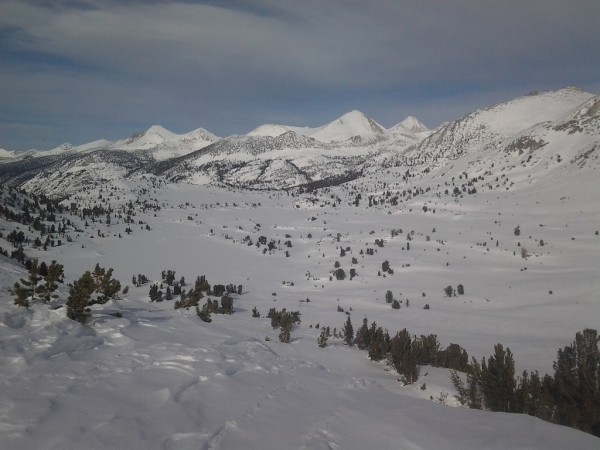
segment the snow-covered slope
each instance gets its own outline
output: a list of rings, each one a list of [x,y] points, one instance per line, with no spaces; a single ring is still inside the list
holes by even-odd
[[[156,164],[150,169],[153,173],[169,180],[184,181],[196,183],[218,182],[233,186],[257,189],[278,189],[304,185],[311,182],[340,177],[347,177],[354,172],[362,160],[362,150],[333,149],[312,138],[297,134],[293,131],[288,131],[276,136],[235,136],[224,139],[214,144],[179,159]]]
[[[560,121],[567,115],[591,99],[593,95],[574,88],[566,88],[561,90],[534,94],[522,97],[481,110],[475,112],[442,128],[414,147],[413,155],[425,160],[436,160],[440,158],[454,158],[467,153],[475,153],[485,148],[500,147],[504,141],[537,125],[550,124]]]
[[[319,128],[297,127],[284,125],[272,124],[265,124],[258,127],[246,134],[246,136],[250,136],[275,137],[290,131],[303,136],[310,136]]]
[[[14,158],[16,156],[16,152],[12,151],[9,151],[2,148],[0,148],[0,160],[4,159],[7,160]]]
[[[95,151],[109,148],[112,144],[112,142],[105,139],[99,140],[77,146],[73,146],[69,143],[65,143],[54,149],[46,151],[40,151],[36,152],[35,157],[41,157],[53,155],[64,155],[78,153],[87,153]]]
[[[406,327],[412,335],[437,334],[442,345],[461,344],[475,358],[488,357],[498,341],[512,349],[518,370],[550,372],[558,349],[570,344],[577,330],[597,326],[600,252],[600,239],[595,233],[600,218],[599,179],[590,167],[556,163],[557,176],[541,178],[536,185],[518,182],[519,188],[485,188],[501,171],[472,183],[473,168],[460,159],[424,175],[418,167],[403,181],[404,168],[380,170],[375,177],[364,177],[329,189],[311,192],[246,191],[180,184],[133,190],[128,177],[113,190],[107,181],[91,185],[63,203],[67,208],[53,224],[70,223],[60,245],[37,248],[32,244],[39,231],[0,217],[0,248],[14,249],[5,237],[18,226],[31,239],[24,245],[27,255],[48,262],[54,259],[65,265],[66,279],[51,304],[36,303],[28,310],[15,306],[7,289],[26,274],[25,268],[0,255],[0,430],[0,448],[89,449],[283,449],[290,448],[399,449],[599,449],[599,438],[524,415],[471,410],[458,407],[447,369],[420,367],[418,383],[403,386],[393,368],[370,360],[367,353],[331,337],[326,348],[316,346],[320,328],[340,328],[349,316],[356,330],[365,317],[393,333]],[[211,323],[201,322],[193,309],[173,310],[173,301],[149,302],[149,283],[134,287],[130,277],[142,273],[158,284],[166,268],[186,277],[188,289],[197,275],[206,275],[211,283],[244,284],[232,315],[213,314]],[[130,289],[117,300],[91,306],[91,319],[85,327],[67,318],[64,305],[72,282],[96,264],[114,269],[114,276]],[[302,322],[293,328],[291,343],[282,343],[266,315],[270,308],[299,310]],[[112,207],[110,226],[103,215],[82,218],[82,208]],[[337,261],[344,270],[357,269],[354,279],[329,279]],[[464,283],[465,295],[445,297],[443,287]],[[477,194],[443,194],[470,182],[477,187]],[[387,289],[403,304],[394,311],[385,299]],[[579,171],[579,177],[561,176],[560,166]],[[382,261],[388,261],[394,272],[381,275]],[[96,152],[86,156],[88,165],[99,164]],[[264,236],[274,248],[255,244]],[[131,202],[133,223],[126,221]],[[520,255],[521,248],[529,249],[527,259]],[[521,226],[521,236],[514,236],[514,227]],[[362,198],[357,206],[352,202],[360,192]],[[251,317],[255,306],[262,317]]]

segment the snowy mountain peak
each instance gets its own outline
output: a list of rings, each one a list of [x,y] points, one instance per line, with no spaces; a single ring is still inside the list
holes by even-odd
[[[210,132],[203,128],[199,128],[188,133],[181,136],[179,140],[183,142],[211,142],[209,143],[215,142],[220,139],[219,137]]]
[[[139,133],[125,140],[116,142],[112,147],[113,149],[124,150],[142,150],[151,152],[152,156],[155,160],[163,160],[183,155],[197,150],[218,141],[218,137],[203,128],[199,128],[183,135],[179,135],[172,132],[159,125],[153,125],[143,133]]]
[[[176,140],[177,135],[159,125],[153,125],[145,131],[140,133],[137,133],[125,140],[116,142],[116,145],[121,148],[122,147],[130,149],[148,149],[153,148],[160,144],[164,143],[166,141],[171,141]]]
[[[427,127],[421,122],[413,116],[408,116],[402,121],[393,128],[397,127],[401,127],[407,129],[411,131],[416,132],[428,131]]]
[[[266,136],[274,137],[278,136],[288,131],[289,131],[289,127],[283,125],[271,124],[264,124],[252,130],[246,134],[246,136],[257,137],[268,137]]]
[[[143,133],[143,137],[147,139],[148,141],[153,140],[159,141],[161,142],[174,140],[178,137],[176,134],[170,131],[159,125],[153,125],[149,128]]]
[[[353,110],[326,125],[310,136],[322,142],[346,141],[351,139],[355,141],[359,138],[363,141],[377,141],[388,138],[389,134],[388,131],[374,120],[369,118],[360,111]]]

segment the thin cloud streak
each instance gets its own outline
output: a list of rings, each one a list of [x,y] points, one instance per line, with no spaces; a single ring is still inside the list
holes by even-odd
[[[0,116],[0,147],[24,149],[49,139],[43,149],[57,145],[56,132],[44,134],[37,131],[29,135],[2,126],[8,124],[46,123],[65,133],[63,137],[79,143],[103,137],[113,138],[124,129],[114,123],[144,126],[157,122],[181,132],[201,126],[221,135],[244,132],[260,124],[263,118],[298,121],[299,111],[308,126],[331,120],[348,109],[361,109],[389,127],[404,117],[392,117],[395,111],[425,112],[421,119],[430,126],[459,117],[465,110],[464,96],[469,96],[471,105],[484,106],[489,99],[504,99],[533,90],[553,89],[572,84],[597,88],[600,69],[600,33],[597,26],[600,4],[593,1],[534,0],[529,2],[495,2],[373,1],[336,0],[331,2],[275,0],[220,2],[128,1],[124,2],[91,0],[48,2],[4,1],[0,18],[1,97]],[[437,113],[434,106],[437,98],[443,106]]]

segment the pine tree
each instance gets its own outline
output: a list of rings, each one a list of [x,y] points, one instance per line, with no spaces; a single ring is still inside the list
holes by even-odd
[[[482,360],[481,371],[481,380],[485,406],[489,409],[493,411],[512,412],[514,407],[514,397],[516,386],[514,360],[511,352],[508,347],[505,351],[501,343],[494,346],[494,355],[490,356],[487,365]]]
[[[393,294],[391,290],[387,290],[385,296],[386,303],[392,303],[393,299]]]
[[[158,285],[154,284],[153,283],[150,287],[149,292],[150,301],[152,302],[157,301],[158,295]]]
[[[44,302],[48,302],[52,299],[58,298],[58,295],[53,293],[58,287],[58,282],[62,283],[64,274],[63,264],[58,264],[54,259],[46,270],[46,275],[44,279],[44,283],[38,287],[38,292],[40,296],[44,301]]]
[[[481,375],[482,368],[475,358],[473,358],[472,363],[469,367],[467,374],[467,388],[468,404],[471,409],[482,409],[484,403],[482,390]],[[485,359],[483,359],[483,363],[485,363]]]
[[[42,278],[39,274],[38,259],[32,259],[29,265],[29,270],[27,279],[20,278],[20,281],[15,283],[11,292],[15,297],[14,304],[20,306],[29,307],[31,303],[36,300],[36,296],[39,292],[38,283]]]
[[[75,281],[70,289],[69,296],[67,300],[67,315],[70,319],[75,320],[83,324],[86,322],[91,315],[85,310],[90,302],[92,293],[96,290],[96,285],[92,274],[87,270],[79,279]]]
[[[554,365],[553,395],[555,399],[556,409],[554,421],[561,424],[575,427],[600,436],[600,353],[598,347],[599,338],[596,330],[586,329],[582,332],[578,332],[572,345],[558,351],[557,359]]]
[[[354,333],[353,328],[350,317],[349,315],[346,322],[342,328],[342,332],[344,340],[346,344],[347,345],[351,347],[354,343]]]
[[[121,289],[121,283],[113,278],[112,277],[113,270],[111,267],[107,270],[101,267],[97,274],[95,269],[94,275],[96,286],[96,292],[100,293],[98,300],[99,303],[105,303],[111,299],[116,299],[118,294]],[[97,264],[96,269],[100,268]]]
[[[48,267],[46,263],[45,262],[41,262],[39,266],[39,275],[42,277],[46,277],[48,274]]]
[[[369,358],[373,361],[379,361],[385,358],[389,350],[389,336],[386,330],[385,332],[382,327],[377,327],[375,331],[372,335],[371,345],[369,349]]]
[[[356,334],[354,342],[360,350],[364,350],[369,348],[370,344],[369,328],[368,325],[367,318],[364,318],[362,326],[359,329]]]
[[[293,328],[293,320],[291,314],[286,312],[281,313],[280,325],[280,329],[279,340],[284,343],[289,343],[291,336],[291,332]]]
[[[419,339],[415,339],[412,346],[416,357],[417,364],[422,365],[430,365],[435,366],[437,363],[440,351],[440,344],[437,338],[437,335],[431,334],[427,336],[422,335]]]
[[[399,332],[391,339],[389,356],[391,365],[396,369],[399,374],[403,376],[407,383],[412,383],[416,381],[418,377],[416,360],[416,356],[412,348],[412,341],[410,335],[406,329]]]
[[[317,343],[320,348],[325,348],[327,345],[328,337],[326,328],[323,328],[320,333]]]
[[[11,293],[14,297],[14,304],[18,306],[26,307],[30,306],[29,305],[28,297],[30,296],[30,291],[28,287],[20,284],[19,282],[15,282],[13,287]]]
[[[201,310],[198,304],[197,303],[195,307],[197,316],[203,321],[207,323],[213,322],[210,316],[211,305],[209,303],[205,303]]]

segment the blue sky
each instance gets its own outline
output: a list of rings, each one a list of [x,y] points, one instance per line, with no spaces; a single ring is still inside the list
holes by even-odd
[[[324,124],[356,108],[388,128],[412,114],[430,127],[461,117],[473,110],[535,91],[575,86],[600,94],[600,0],[510,0],[477,2],[470,0],[263,0],[207,1],[1,0],[0,7],[0,147],[11,150],[50,149],[66,141],[76,145],[103,138],[116,140],[158,123],[179,134],[202,126],[217,135],[243,134],[264,123],[315,126]]]

